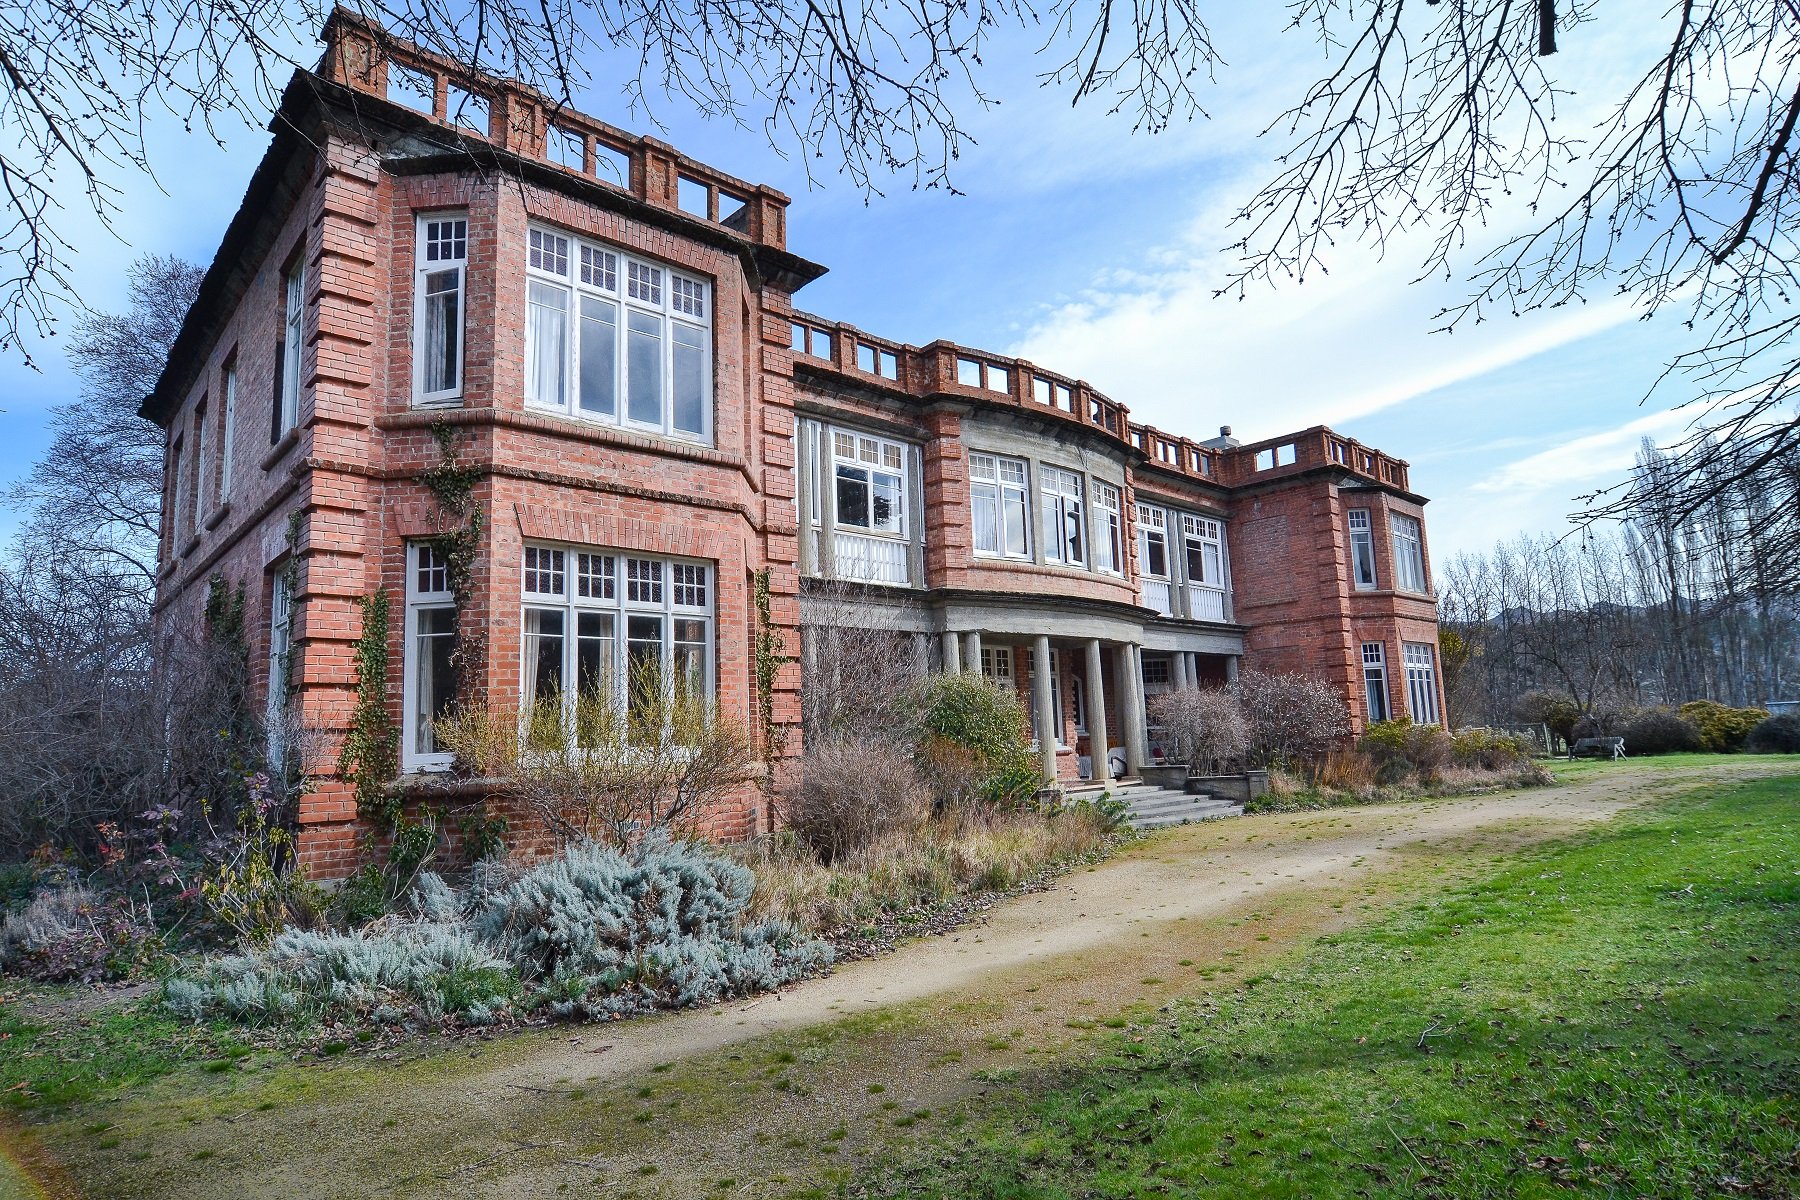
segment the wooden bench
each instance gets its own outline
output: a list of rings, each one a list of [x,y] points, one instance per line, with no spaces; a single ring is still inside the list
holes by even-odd
[[[1624,738],[1620,737],[1596,737],[1578,739],[1570,749],[1569,758],[1585,757],[1608,758],[1613,761],[1626,758]]]

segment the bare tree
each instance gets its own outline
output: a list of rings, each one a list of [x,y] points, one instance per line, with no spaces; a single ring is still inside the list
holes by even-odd
[[[80,397],[51,409],[53,440],[42,458],[6,498],[26,511],[25,548],[73,557],[147,603],[154,579],[164,472],[164,441],[160,429],[137,415],[144,398],[152,391],[200,283],[202,269],[178,258],[149,255],[129,266],[127,308],[121,313],[84,312],[66,352],[83,386]]]
[[[868,603],[864,588],[842,581],[811,582],[802,600],[801,660],[804,739],[809,750],[844,741],[882,742],[910,747],[917,738],[915,703],[917,686],[928,672],[928,649],[921,635],[908,631],[907,605],[897,608],[885,597],[878,603]]]

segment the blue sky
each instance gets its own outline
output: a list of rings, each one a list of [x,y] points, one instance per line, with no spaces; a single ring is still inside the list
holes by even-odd
[[[884,195],[866,196],[829,170],[810,183],[798,158],[777,154],[757,128],[703,122],[672,99],[658,102],[659,134],[692,156],[790,193],[789,246],[832,270],[796,298],[802,307],[916,344],[940,337],[1014,354],[1087,379],[1149,423],[1204,438],[1226,423],[1247,440],[1323,422],[1413,462],[1413,486],[1434,499],[1428,512],[1435,557],[1485,548],[1497,538],[1558,527],[1578,495],[1619,479],[1643,435],[1669,440],[1684,426],[1673,393],[1639,404],[1680,329],[1669,316],[1641,323],[1624,306],[1602,304],[1504,320],[1450,335],[1430,333],[1432,313],[1461,294],[1457,281],[1416,284],[1418,242],[1404,242],[1385,259],[1349,244],[1332,260],[1330,276],[1236,300],[1210,298],[1228,262],[1226,217],[1264,175],[1276,148],[1255,135],[1319,68],[1319,50],[1303,38],[1280,34],[1285,9],[1254,4],[1216,29],[1230,65],[1204,99],[1212,116],[1155,136],[1131,134],[1130,121],[1034,86],[1033,34],[1004,37],[987,55],[999,107],[969,114],[977,142],[956,165],[957,196],[894,179]],[[75,198],[68,206],[80,293],[98,309],[120,305],[124,264],[148,251],[209,260],[268,139],[264,129],[225,125],[221,147],[164,119],[150,127],[160,180],[123,176],[118,239],[97,228]],[[1643,5],[1639,17],[1571,31],[1551,66],[1575,94],[1562,107],[1562,124],[1578,134],[1626,75],[1640,71],[1665,15]],[[0,484],[15,480],[43,449],[45,410],[74,391],[54,342],[34,347],[41,373],[0,357]],[[580,106],[623,127],[653,131],[615,92],[597,87]]]

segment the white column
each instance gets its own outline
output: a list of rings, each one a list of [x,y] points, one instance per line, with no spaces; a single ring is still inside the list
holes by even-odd
[[[947,674],[960,674],[961,664],[958,635],[956,631],[947,630],[942,633],[942,649],[943,671]]]
[[[1055,719],[1051,674],[1052,670],[1050,641],[1047,635],[1039,635],[1034,639],[1033,654],[1032,687],[1034,707],[1038,717],[1039,746],[1042,768],[1048,781],[1054,784],[1057,778],[1056,754],[1057,736],[1053,727]]]
[[[1095,781],[1108,782],[1110,778],[1108,754],[1109,744],[1105,708],[1105,689],[1102,671],[1101,641],[1095,639],[1088,642],[1086,655],[1087,665],[1086,674],[1088,726],[1090,743],[1091,775]]]
[[[817,551],[818,546],[811,523],[812,497],[817,475],[817,428],[812,421],[802,421],[798,428],[798,446],[797,481],[799,525],[799,566],[802,576],[818,575]]]
[[[835,472],[831,468],[832,461],[827,433],[821,425],[818,431],[818,457],[822,470],[823,478],[820,482],[819,504],[821,523],[818,554],[820,575],[826,578],[839,578],[836,549],[835,490]]]
[[[1127,775],[1139,776],[1146,761],[1144,704],[1140,654],[1140,647],[1130,644],[1122,644],[1115,649],[1121,715],[1124,726],[1122,741],[1126,753]]]
[[[982,669],[982,636],[979,630],[969,630],[964,635],[965,664],[969,672],[979,674]]]
[[[1226,674],[1227,682],[1235,682],[1238,678],[1240,668],[1241,656],[1237,655],[1226,656]]]

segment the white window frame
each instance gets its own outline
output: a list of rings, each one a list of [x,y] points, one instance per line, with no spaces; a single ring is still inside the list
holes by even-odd
[[[1349,534],[1353,586],[1358,590],[1372,590],[1379,586],[1372,531],[1370,510],[1366,508],[1356,508],[1347,511],[1347,523]]]
[[[202,532],[207,511],[208,479],[210,468],[207,433],[208,407],[204,400],[196,407],[193,420],[195,453],[194,486],[194,498],[191,522],[192,533],[197,536]]]
[[[1439,718],[1435,674],[1435,649],[1431,644],[1403,642],[1402,646],[1407,682],[1409,710],[1414,723],[1422,725],[1435,725],[1440,723]]]
[[[1429,583],[1424,562],[1422,524],[1417,518],[1405,514],[1389,513],[1396,589],[1419,594],[1429,594]]]
[[[298,425],[304,335],[305,297],[305,266],[303,256],[298,252],[284,276],[283,359],[281,365],[281,385],[278,401],[277,441]]]
[[[969,465],[974,554],[979,557],[1030,560],[1032,539],[1030,468],[1026,460],[977,451],[969,453]],[[975,515],[978,502],[983,499],[992,500],[994,520],[990,531],[992,548],[982,549],[982,523]],[[1007,541],[1008,523],[1006,517],[1009,508],[1019,514],[1022,544],[1016,547]]]
[[[1136,507],[1139,547],[1139,574],[1143,578],[1167,581],[1172,579],[1172,562],[1167,531],[1167,512],[1163,508],[1139,502]],[[1164,569],[1160,574],[1150,569],[1149,547],[1152,540],[1159,541],[1163,548]]]
[[[269,636],[265,706],[265,727],[269,763],[279,771],[283,766],[284,743],[281,735],[289,699],[290,667],[292,652],[293,600],[289,574],[285,566],[271,575],[269,614]]]
[[[823,459],[828,466],[821,490],[828,490],[837,528],[855,535],[905,540],[908,535],[910,513],[907,505],[909,464],[913,458],[906,443],[845,427],[822,426],[820,432]],[[839,478],[844,472],[861,473],[867,493],[867,507],[861,516],[864,525],[845,520],[845,511],[839,503]],[[894,481],[892,527],[875,526],[876,476]]]
[[[421,636],[420,620],[423,613],[431,611],[455,610],[455,598],[450,586],[448,564],[441,553],[427,542],[408,543],[406,555],[406,602],[404,626],[403,680],[402,769],[408,771],[437,771],[449,769],[455,756],[447,750],[420,751],[419,675],[422,665],[419,643]]]
[[[704,628],[703,674],[706,700],[715,704],[718,696],[716,619],[718,576],[715,562],[647,554],[615,548],[532,541],[521,549],[521,563],[530,561],[532,555],[560,557],[560,568],[521,571],[520,611],[519,708],[525,712],[530,666],[524,612],[529,609],[556,611],[564,615],[561,669],[564,716],[572,735],[578,691],[568,683],[579,678],[579,613],[596,613],[612,617],[612,661],[607,666],[613,701],[623,713],[629,681],[629,621],[632,616],[661,618],[659,662],[665,682],[674,686],[675,621],[700,620]],[[679,602],[697,586],[702,590],[701,603]],[[641,567],[655,565],[654,576]]]
[[[1044,524],[1044,557],[1046,562],[1082,567],[1087,561],[1087,534],[1084,510],[1084,482],[1081,474],[1050,464],[1039,464],[1038,469],[1041,510]],[[1071,533],[1077,543],[1073,548],[1067,544]]]
[[[415,226],[415,263],[412,354],[414,405],[422,407],[456,404],[462,400],[465,369],[465,331],[467,322],[468,214],[454,211],[419,214]],[[446,387],[426,390],[426,362],[427,284],[429,277],[455,271],[456,319],[445,332],[454,342],[454,380]]]
[[[1181,524],[1183,539],[1184,569],[1188,568],[1188,553],[1192,546],[1200,547],[1201,577],[1196,579],[1189,568],[1188,583],[1219,591],[1227,590],[1228,570],[1222,522],[1216,519],[1188,513],[1181,513]]]
[[[712,445],[715,431],[713,321],[716,292],[713,282],[609,245],[535,223],[527,235],[560,243],[556,253],[535,253],[530,241],[519,250],[526,257],[527,293],[525,400],[527,408],[692,443]],[[581,301],[585,298],[614,307],[612,412],[607,414],[582,408],[580,390]],[[560,397],[533,396],[539,350],[532,334],[530,290],[532,282],[564,295]],[[632,315],[657,319],[659,332],[660,416],[654,423],[631,416]],[[699,430],[676,428],[676,342],[683,333],[696,339],[699,356]]]
[[[981,646],[980,663],[981,674],[988,679],[1012,684],[1015,680],[1013,669],[1013,648],[1005,645],[985,645]]]
[[[233,446],[235,438],[235,413],[238,384],[237,362],[235,356],[223,367],[221,383],[222,427],[220,446],[220,481],[219,498],[222,503],[229,501],[233,474]]]
[[[1091,504],[1096,528],[1093,537],[1093,564],[1096,571],[1106,574],[1123,575],[1123,548],[1122,491],[1117,485],[1096,479],[1092,483]]]
[[[1361,646],[1366,711],[1369,722],[1392,720],[1393,715],[1385,657],[1385,645],[1380,642],[1363,642]]]
[[[185,439],[178,434],[170,448],[169,470],[171,478],[170,508],[167,517],[167,526],[170,536],[170,554],[178,554],[185,543],[185,536],[182,523],[183,508],[188,490],[187,479],[187,456],[185,452]]]

